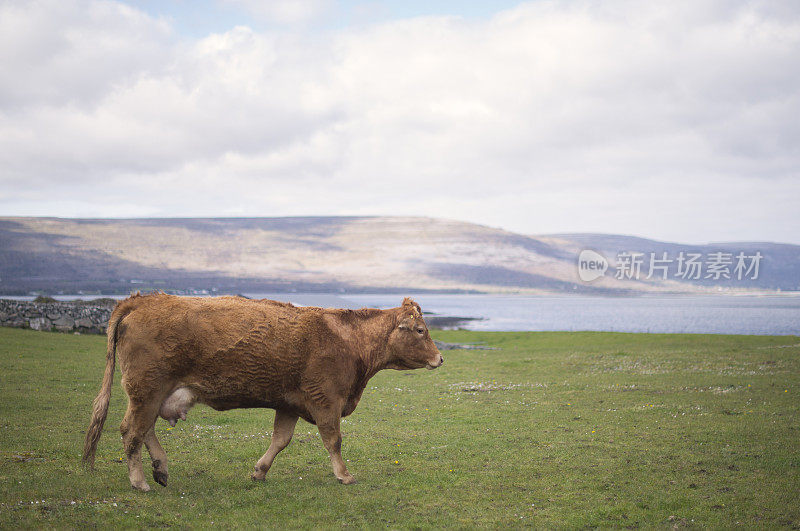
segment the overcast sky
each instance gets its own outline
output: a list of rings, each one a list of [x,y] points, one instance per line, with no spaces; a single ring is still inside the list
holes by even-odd
[[[87,217],[348,215],[421,215],[465,220],[524,233],[583,232],[621,233],[679,242],[750,240],[800,242],[800,1],[732,1],[728,0],[468,2],[289,0],[19,1],[0,0],[0,215]]]

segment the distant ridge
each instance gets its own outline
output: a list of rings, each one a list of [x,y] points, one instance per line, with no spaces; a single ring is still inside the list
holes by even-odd
[[[573,293],[619,295],[652,292],[695,293],[744,290],[783,291],[800,289],[800,246],[769,243],[726,243],[703,245],[686,245],[617,235],[583,234],[524,235],[460,221],[417,217],[308,217],[246,218],[85,219],[2,217],[0,221],[0,294],[100,292],[125,293],[138,288],[217,293],[307,291],[312,292],[370,292],[415,291],[519,293]],[[612,271],[592,283],[582,282],[577,275],[577,255],[586,247],[602,253],[613,267],[617,252],[662,253],[760,252],[764,256],[758,279],[737,283],[727,279],[686,280],[670,275],[668,279],[615,279]]]

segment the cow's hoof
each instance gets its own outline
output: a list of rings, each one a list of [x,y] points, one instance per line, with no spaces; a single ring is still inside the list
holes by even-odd
[[[142,492],[147,492],[151,490],[150,486],[145,482],[144,481],[142,482],[137,484],[133,484],[131,485],[133,489],[138,490]]]
[[[167,486],[168,477],[168,473],[158,470],[153,469],[153,477],[156,482],[161,485],[165,487]]]
[[[340,483],[347,485],[351,484],[355,484],[357,482],[354,476],[348,474],[348,475],[343,478],[336,478],[338,479]]]

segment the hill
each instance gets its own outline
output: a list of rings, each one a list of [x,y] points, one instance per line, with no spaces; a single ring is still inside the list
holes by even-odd
[[[692,246],[611,235],[568,234],[537,236],[524,235],[464,222],[429,218],[379,217],[207,218],[175,219],[80,219],[0,217],[0,294],[25,294],[32,291],[125,293],[134,289],[223,292],[338,291],[351,292],[413,290],[548,293],[625,294],[644,292],[702,292],[710,290],[796,290],[800,285],[800,246],[764,243],[720,244]],[[676,255],[680,250],[701,252],[759,252],[764,256],[758,279],[738,282],[734,279],[681,279],[670,273],[667,279],[614,278],[615,255],[623,250],[646,253],[666,251]],[[587,247],[603,253],[610,263],[607,275],[590,283],[578,278],[577,255]]]

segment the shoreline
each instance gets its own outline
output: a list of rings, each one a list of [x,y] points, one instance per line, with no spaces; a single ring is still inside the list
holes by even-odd
[[[431,329],[451,330],[456,329],[490,332],[562,331],[569,332],[587,331],[633,333],[752,335],[800,335],[800,299],[794,296],[750,296],[638,297],[624,299],[592,296],[557,296],[440,295],[410,294],[422,305],[426,321]],[[61,295],[59,299],[36,303],[28,297],[0,298],[0,325],[47,330],[61,327],[66,331],[94,328],[99,331],[103,329],[117,298],[82,294],[80,300],[75,300],[73,295]],[[263,295],[300,306],[357,309],[367,307],[385,308],[396,307],[404,295],[352,295],[338,294],[250,294],[259,298]],[[95,313],[91,325],[84,321],[80,326],[74,323]]]

